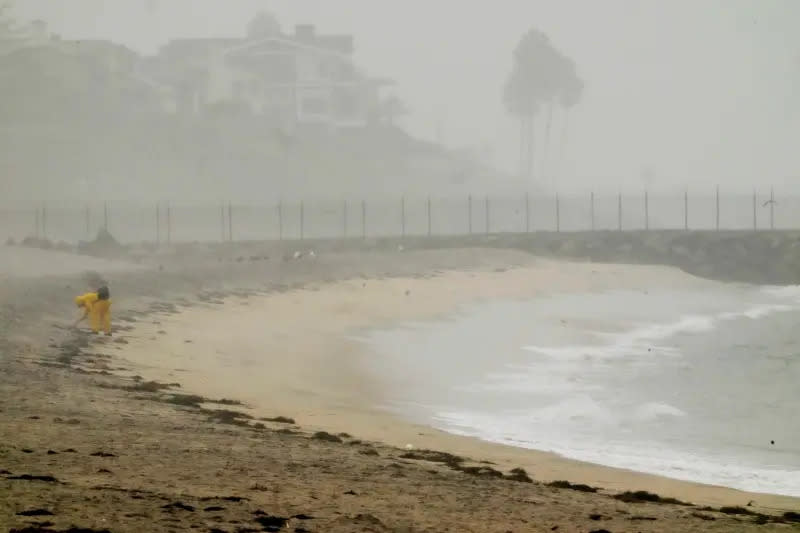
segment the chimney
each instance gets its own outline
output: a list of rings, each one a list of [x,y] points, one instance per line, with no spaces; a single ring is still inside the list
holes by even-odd
[[[309,44],[314,42],[315,38],[315,29],[314,25],[308,24],[301,24],[295,26],[295,39],[301,42],[307,43]]]

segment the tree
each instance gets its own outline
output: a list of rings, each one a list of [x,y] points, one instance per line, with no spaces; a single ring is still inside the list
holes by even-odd
[[[531,29],[523,35],[513,54],[513,66],[504,89],[504,101],[507,111],[520,120],[520,164],[522,176],[531,177],[534,163],[534,119],[543,108],[547,108],[547,121],[545,125],[544,154],[548,148],[554,106],[579,97],[582,85],[575,72],[574,63],[553,47],[547,35],[537,29]]]
[[[14,24],[14,22],[10,12],[11,10],[11,2],[7,0],[3,1],[0,1],[0,37],[4,37],[12,32]]]
[[[554,97],[556,90],[554,71],[559,59],[558,55],[545,34],[535,29],[531,29],[522,38],[513,53],[514,66],[505,87],[504,100],[508,111],[520,119],[520,151],[521,173],[527,177],[531,177],[533,166],[534,142],[534,119],[544,105]]]
[[[259,11],[247,26],[247,37],[250,39],[260,39],[277,36],[281,33],[281,27],[279,22],[274,14],[264,11]]]
[[[21,38],[20,30],[17,27],[11,12],[12,5],[10,1],[0,1],[0,54],[14,48],[15,42]]]
[[[394,126],[397,118],[408,114],[408,109],[406,104],[395,95],[390,95],[379,102],[379,120],[384,123],[388,124],[390,126]]]
[[[556,168],[554,172],[554,180],[560,178],[563,163],[564,153],[567,142],[570,110],[580,102],[584,87],[584,82],[577,76],[575,65],[570,59],[567,69],[563,89],[560,94],[559,103],[563,110],[562,117],[562,126],[558,158]]]

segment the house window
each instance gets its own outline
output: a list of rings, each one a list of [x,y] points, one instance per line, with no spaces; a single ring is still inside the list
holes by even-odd
[[[328,103],[327,99],[321,98],[307,98],[303,100],[302,107],[304,113],[323,115],[328,113]]]
[[[238,80],[233,82],[233,97],[236,99],[240,99],[243,97],[244,89],[244,85],[242,81]]]
[[[360,101],[359,100],[357,91],[351,88],[343,88],[335,91],[333,97],[333,105],[336,116],[343,117],[352,117],[358,115]]]

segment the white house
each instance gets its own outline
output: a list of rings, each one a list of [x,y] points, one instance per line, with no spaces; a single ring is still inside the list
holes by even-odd
[[[0,32],[0,55],[6,55],[22,48],[47,45],[50,41],[51,37],[48,31],[46,23],[40,20],[33,21],[26,25],[18,26],[13,25],[9,20],[0,20],[0,25],[2,25],[4,31]]]
[[[296,124],[316,124],[331,127],[356,127],[366,125],[379,106],[379,89],[390,81],[370,78],[359,72],[352,60],[353,37],[317,35],[312,25],[299,25],[292,36],[280,34],[249,39],[185,39],[172,41],[162,48],[158,57],[149,59],[151,71],[157,79],[166,80],[176,88],[180,111],[198,113],[220,107],[244,108],[250,113],[267,116],[290,127]]]

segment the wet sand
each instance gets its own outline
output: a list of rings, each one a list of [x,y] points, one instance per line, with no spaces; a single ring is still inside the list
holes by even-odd
[[[0,387],[0,491],[11,496],[0,503],[0,525],[14,527],[39,523],[39,530],[64,530],[71,525],[116,531],[166,531],[192,528],[202,531],[337,531],[740,531],[787,528],[758,515],[724,514],[701,506],[734,505],[752,513],[800,508],[796,500],[681,482],[574,462],[549,454],[484,443],[409,424],[378,409],[380,390],[359,374],[358,358],[373,356],[343,336],[354,329],[440,316],[481,298],[525,297],[556,290],[706,283],[667,268],[558,263],[497,251],[480,251],[445,260],[435,252],[322,258],[290,266],[301,275],[283,272],[284,281],[302,278],[302,284],[233,291],[221,288],[196,292],[191,297],[118,300],[116,336],[110,339],[50,331],[40,338],[21,325],[13,343],[5,343]],[[627,503],[612,497],[621,490],[646,490],[701,505],[694,507],[653,503]],[[597,494],[551,487],[542,483],[558,478],[603,487]],[[523,467],[535,482],[531,483],[511,469]],[[442,450],[454,455],[418,453],[420,449]]]

